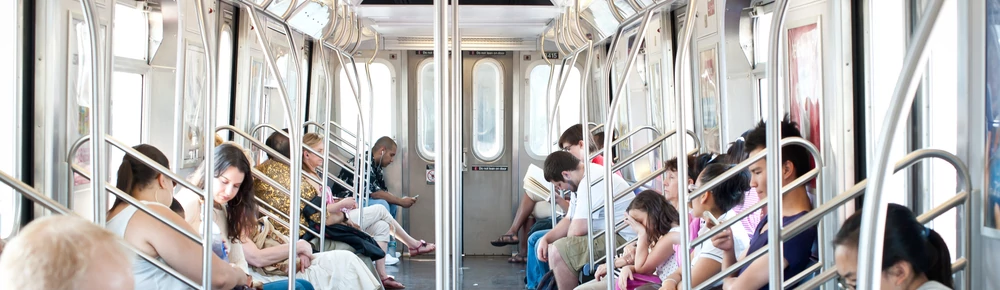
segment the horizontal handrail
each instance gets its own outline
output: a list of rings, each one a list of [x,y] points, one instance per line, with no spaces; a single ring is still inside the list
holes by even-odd
[[[4,172],[0,170],[0,181],[17,191],[23,196],[44,207],[58,214],[78,216],[76,213],[48,197],[43,195],[30,186],[18,180]],[[148,262],[191,287],[197,288],[201,288],[199,284],[178,272],[163,262],[140,251],[123,239],[118,241],[131,251]]]
[[[674,135],[677,131],[671,131],[655,139],[627,157],[620,162],[613,165],[612,172],[618,171],[634,162],[655,149],[656,147],[661,146],[666,139]],[[591,179],[591,184],[592,186],[604,180],[604,176],[602,175]],[[694,136],[692,131],[687,130],[688,134]],[[697,143],[697,138],[695,138],[695,139]],[[700,148],[700,141],[699,146]]]
[[[278,210],[268,203],[260,198],[255,196],[254,198],[259,204],[264,206],[259,208],[259,212],[261,212],[270,217],[274,220],[278,222],[287,229],[291,228],[289,223],[283,222],[286,220],[291,220],[288,216],[282,212]],[[316,232],[312,230],[307,226],[299,223],[299,227],[307,232],[316,236],[317,237],[324,237]]]
[[[327,152],[326,157],[338,165],[347,170],[353,174],[357,172],[351,167],[345,164],[348,163],[341,160],[331,153]],[[325,155],[316,151],[312,148],[304,144],[301,146],[307,151],[315,155],[321,156]],[[289,137],[288,133],[283,131],[276,131],[276,133],[280,134],[286,137]],[[257,126],[267,125],[269,128],[273,128],[273,126],[266,124],[262,124]],[[320,182],[317,178],[312,180],[316,182]],[[281,159],[281,162],[288,159],[286,158]],[[277,155],[277,151],[271,150]]]
[[[613,196],[613,200],[617,201],[622,198],[633,192],[637,189],[641,187],[646,183],[658,177],[667,171],[666,167],[662,167],[643,179],[632,184],[626,189],[622,191],[617,193]],[[604,208],[603,204],[595,208],[592,208],[591,213],[592,214],[596,213]]]

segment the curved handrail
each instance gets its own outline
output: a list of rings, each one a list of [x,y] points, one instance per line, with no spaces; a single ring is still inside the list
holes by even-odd
[[[687,16],[685,21],[683,38],[677,45],[679,50],[674,67],[673,79],[674,83],[674,101],[676,110],[683,110],[685,98],[683,89],[684,75],[690,76],[691,72],[690,49],[693,36],[696,16],[694,18],[698,0],[692,0],[688,3]],[[677,172],[677,176],[687,176],[687,158],[684,158],[686,142],[681,139],[676,139]],[[683,277],[691,277],[690,259],[692,254],[686,250],[681,252],[682,265],[680,269]],[[686,130],[686,120],[682,114],[674,114],[675,122],[677,130]],[[681,224],[686,225],[690,223],[687,206],[680,206],[679,210]],[[687,197],[686,182],[678,182],[677,186],[679,198]],[[681,237],[690,237],[691,233],[689,227],[681,226]],[[681,238],[680,249],[686,249],[690,247],[689,239]],[[691,279],[685,279],[680,286],[684,289],[691,289]]]
[[[884,119],[876,153],[876,162],[869,165],[868,172],[872,180],[872,186],[865,197],[864,204],[869,205],[862,209],[863,220],[869,220],[873,223],[862,223],[860,237],[859,258],[858,265],[858,286],[863,289],[872,289],[881,269],[873,265],[881,265],[886,216],[888,204],[882,203],[881,191],[884,183],[889,155],[899,120],[904,120],[908,118],[917,87],[920,83],[913,81],[923,75],[923,70],[918,69],[926,62],[927,57],[926,48],[928,40],[940,13],[944,0],[936,0],[930,2],[919,22],[915,34],[908,47],[903,66],[897,80],[890,104],[889,113]],[[971,281],[971,275],[967,272],[965,276],[965,288]],[[966,246],[970,245],[966,240]]]
[[[58,214],[78,216],[75,212],[63,206],[54,200],[38,192],[32,187],[18,180],[4,172],[0,170],[0,181],[39,205]],[[120,240],[121,244],[137,255],[161,270],[191,287],[200,288],[199,284],[181,274],[165,263],[137,249],[126,241]]]
[[[937,149],[920,149],[912,152],[896,162],[893,173],[898,172],[911,166],[926,158],[934,158],[944,160],[953,166],[956,170],[961,187],[956,196],[931,210],[917,217],[918,222],[926,223],[951,209],[961,205],[965,208],[962,212],[964,238],[963,243],[967,243],[970,239],[972,217],[971,212],[971,201],[969,194],[974,192],[970,174],[967,166],[956,156],[948,152]],[[849,189],[811,211],[806,215],[784,228],[781,235],[793,236],[806,228],[818,222],[819,218],[863,194],[868,184],[868,180],[863,180]],[[801,290],[812,289],[831,279],[839,276],[834,269],[829,269],[806,283],[796,288]],[[961,270],[970,273],[966,268],[971,255],[971,247],[962,247],[962,257],[952,264],[953,272],[957,272]],[[968,289],[970,280],[966,279],[964,285]]]

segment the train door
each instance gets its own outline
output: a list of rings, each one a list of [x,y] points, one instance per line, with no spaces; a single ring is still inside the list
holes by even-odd
[[[464,163],[462,181],[463,185],[462,212],[462,248],[465,255],[508,255],[510,248],[500,248],[491,246],[489,241],[507,230],[513,217],[509,206],[514,195],[518,193],[512,185],[512,123],[513,53],[504,51],[465,51],[463,55],[463,90],[461,98],[463,105],[462,151]]]

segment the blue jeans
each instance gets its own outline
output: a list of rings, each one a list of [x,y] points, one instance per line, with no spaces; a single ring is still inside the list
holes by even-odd
[[[541,279],[549,270],[548,263],[540,261],[536,256],[537,251],[536,247],[537,243],[544,235],[551,230],[541,230],[531,234],[528,239],[528,244],[526,274],[527,279],[526,280],[528,289],[535,289]]]
[[[382,199],[380,199],[370,198],[367,205],[369,206],[374,205],[380,205],[385,207],[395,220],[397,216],[396,208],[397,210],[397,205],[391,204],[386,201]]]
[[[288,288],[289,280],[279,280],[281,281],[276,281],[264,284],[263,287],[264,290],[287,290]],[[313,285],[309,282],[305,280],[301,279],[295,279],[295,289],[300,290],[314,290]]]

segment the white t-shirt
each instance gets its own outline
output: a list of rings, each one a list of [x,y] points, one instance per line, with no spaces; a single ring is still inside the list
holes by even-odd
[[[695,249],[694,257],[696,257],[695,262],[701,258],[707,258],[722,263],[724,251],[715,247],[710,240],[706,240]],[[734,242],[734,249],[735,253],[743,253],[749,246],[749,235],[741,223],[735,223],[730,228]],[[724,222],[737,215],[734,211],[730,211],[718,218],[719,222]],[[701,218],[701,226],[699,232],[699,237],[709,232],[710,230],[706,225],[706,220]]]
[[[952,290],[952,288],[950,288],[936,281],[928,281],[921,285],[917,290]]]
[[[586,177],[580,181],[581,185],[576,192],[574,197],[571,201],[567,217],[574,220],[579,219],[585,219],[588,213],[588,209],[586,205],[587,196],[592,192],[594,193],[591,198],[591,209],[604,205],[607,195],[606,180],[602,180],[592,187],[584,186],[587,181]],[[622,221],[625,217],[627,208],[636,195],[629,193],[614,203],[614,219],[615,223]],[[605,230],[605,208],[592,215],[593,231],[598,232]],[[612,175],[611,181],[613,185],[614,192],[618,193],[628,189],[629,185],[623,178],[617,175]],[[606,168],[598,164],[588,163],[589,169],[591,176],[602,176]],[[624,239],[630,240],[636,237],[636,233],[627,227],[619,233]]]

